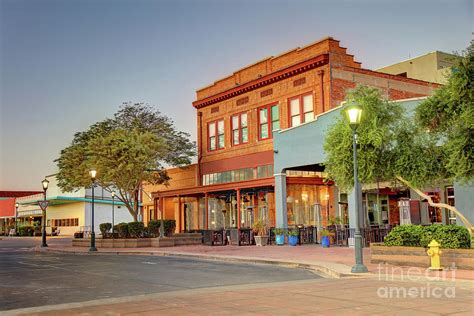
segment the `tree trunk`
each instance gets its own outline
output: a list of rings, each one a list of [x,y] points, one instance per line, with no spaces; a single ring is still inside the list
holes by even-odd
[[[139,190],[135,190],[134,195],[133,193],[134,203],[133,205],[134,209],[134,220],[136,221],[138,220],[139,208]],[[143,218],[141,218],[141,221],[143,221]]]
[[[469,231],[472,237],[473,235],[474,237],[474,227],[467,219],[459,210],[453,206],[443,203],[437,203],[433,202],[432,198],[429,196],[425,194],[419,189],[413,186],[411,183],[400,176],[396,176],[396,178],[406,185],[411,188],[420,196],[424,198],[428,201],[428,204],[434,207],[439,207],[451,210],[452,211],[457,215],[464,224]]]

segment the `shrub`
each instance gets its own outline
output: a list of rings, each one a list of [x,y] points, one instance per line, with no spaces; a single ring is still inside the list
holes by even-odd
[[[147,229],[148,233],[151,237],[155,237],[159,236],[160,227],[161,223],[161,220],[153,220],[148,223]],[[164,226],[164,230],[165,236],[171,236],[173,233],[176,227],[176,221],[174,220],[165,220],[167,219],[163,220]]]
[[[22,226],[18,226],[18,232],[19,236],[33,236],[34,230],[34,229],[33,225],[20,225]]]
[[[154,237],[159,236],[160,222],[159,220],[151,220],[148,224],[148,233],[152,236]]]
[[[428,244],[434,239],[440,243],[443,248],[449,248],[453,249],[460,248],[470,248],[470,236],[469,232],[465,227],[454,225],[434,225],[425,227],[425,233],[420,242],[421,247],[427,247]]]
[[[414,246],[412,247],[420,246],[420,241],[422,237],[424,227],[419,225],[401,225],[393,228],[391,232],[384,238],[384,243],[389,246]]]
[[[253,225],[253,229],[257,237],[258,236],[263,236],[267,235],[267,228],[265,224],[262,220],[257,220]]]
[[[99,228],[104,239],[106,237],[111,229],[112,228],[112,224],[110,223],[101,223],[99,226]]]
[[[275,235],[284,235],[286,231],[284,228],[275,228],[273,231]]]
[[[167,236],[171,236],[173,233],[176,227],[176,221],[174,220],[164,220],[164,225],[165,235]]]
[[[42,229],[41,222],[39,221],[35,221],[34,223],[33,221],[34,232],[34,236],[40,236],[42,233]]]
[[[464,227],[455,225],[433,225],[429,226],[411,225],[402,225],[396,227],[385,237],[384,244],[388,246],[403,246],[426,247],[433,239],[439,242],[442,248],[449,248],[453,249],[458,248],[469,248],[471,243],[471,237],[468,230]]]
[[[139,238],[143,236],[144,232],[144,224],[145,223],[136,221],[137,222],[129,222],[128,225],[128,231],[129,235],[133,238]]]
[[[320,236],[325,237],[330,237],[334,235],[334,233],[328,230],[324,229],[320,231]]]
[[[114,231],[117,232],[119,238],[127,238],[128,236],[128,224],[123,222],[118,224],[114,226]]]
[[[299,231],[298,229],[294,229],[292,230],[288,230],[287,233],[288,236],[299,236]]]

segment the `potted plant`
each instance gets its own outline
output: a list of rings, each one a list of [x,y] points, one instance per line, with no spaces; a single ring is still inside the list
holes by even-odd
[[[328,230],[324,229],[320,231],[321,241],[323,248],[327,248],[330,247],[330,237],[334,234]]]
[[[281,228],[275,228],[274,231],[276,243],[276,245],[284,245],[285,237],[285,229]]]
[[[265,224],[263,221],[259,220],[254,223],[253,228],[255,234],[254,238],[257,246],[263,246],[267,245],[268,241],[267,229]]]
[[[296,246],[298,243],[299,230],[297,229],[293,229],[295,230],[288,230],[287,235],[288,233],[288,242],[290,246]]]

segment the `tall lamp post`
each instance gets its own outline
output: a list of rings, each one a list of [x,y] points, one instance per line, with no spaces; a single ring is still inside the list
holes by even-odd
[[[360,124],[361,117],[362,113],[362,109],[359,105],[355,104],[351,104],[347,107],[346,112],[348,117],[349,123],[352,129],[353,139],[353,155],[354,177],[355,208],[356,212],[355,221],[355,259],[356,263],[351,270],[352,273],[364,273],[369,272],[367,268],[363,263],[362,238],[360,227],[360,207],[359,209],[360,195],[359,197],[360,192],[358,176],[357,149],[356,138],[357,140],[357,129]]]
[[[92,191],[92,199],[91,218],[91,243],[89,251],[97,251],[97,249],[95,245],[95,239],[94,220],[94,191],[96,176],[97,172],[95,169],[91,169],[93,170],[90,170],[90,174],[92,183],[91,187]]]
[[[17,221],[18,213],[19,203],[15,203],[15,237],[17,233]]]
[[[114,191],[113,190],[111,194],[112,198],[112,239],[114,239],[114,205],[115,197],[116,195]]]
[[[46,242],[46,205],[42,210],[43,227],[42,232],[42,242],[41,247],[48,247],[47,243]],[[49,182],[46,178],[42,182],[43,189],[44,193],[44,201],[46,201],[46,193],[48,188]]]

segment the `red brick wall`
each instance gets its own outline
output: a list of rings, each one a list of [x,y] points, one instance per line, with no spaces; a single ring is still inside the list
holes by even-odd
[[[348,90],[352,89],[356,87],[356,83],[355,82],[339,79],[332,79],[331,83],[332,89],[332,102],[333,106],[336,106],[342,102],[345,98],[347,90]]]
[[[326,53],[330,53],[331,57],[335,64],[357,68],[360,68],[360,63],[355,61],[353,55],[346,54],[347,49],[339,46],[339,41],[329,37],[301,48],[296,48],[288,51],[277,56],[268,58],[260,61],[236,71],[230,76],[217,80],[212,84],[196,91],[197,100],[199,100],[236,87],[250,81],[304,61],[319,55]]]
[[[391,75],[381,73],[364,69],[357,69],[346,67],[332,67],[331,87],[332,95],[332,107],[338,106],[345,98],[347,91],[354,88],[359,84],[374,87],[381,91],[382,96],[386,97],[391,100],[397,100],[404,99],[427,96],[431,95],[439,85],[422,81]]]
[[[272,139],[258,140],[258,107],[279,103],[280,128],[285,129],[289,127],[288,116],[288,99],[292,97],[307,93],[312,93],[315,111],[316,114],[323,112],[321,92],[321,78],[317,71],[324,70],[323,82],[325,110],[329,110],[330,90],[329,82],[330,78],[329,67],[326,65],[303,73],[232,98],[205,107],[198,110],[202,115],[202,127],[198,125],[198,139],[201,139],[202,163],[207,163],[220,160],[226,160],[235,157],[273,151]],[[249,139],[248,143],[236,146],[232,146],[231,141],[231,115],[246,112],[248,116],[248,133]],[[208,151],[208,123],[220,119],[224,119],[225,131],[225,149],[212,151]],[[261,92],[272,88],[272,95],[261,96]],[[248,97],[248,102],[242,105],[238,105],[237,100]],[[305,77],[304,84],[294,86],[294,82]],[[228,170],[232,170],[230,164]]]
[[[392,100],[398,100],[412,98],[426,96],[426,94],[415,93],[406,91],[395,90],[393,89],[389,89],[389,99]]]

